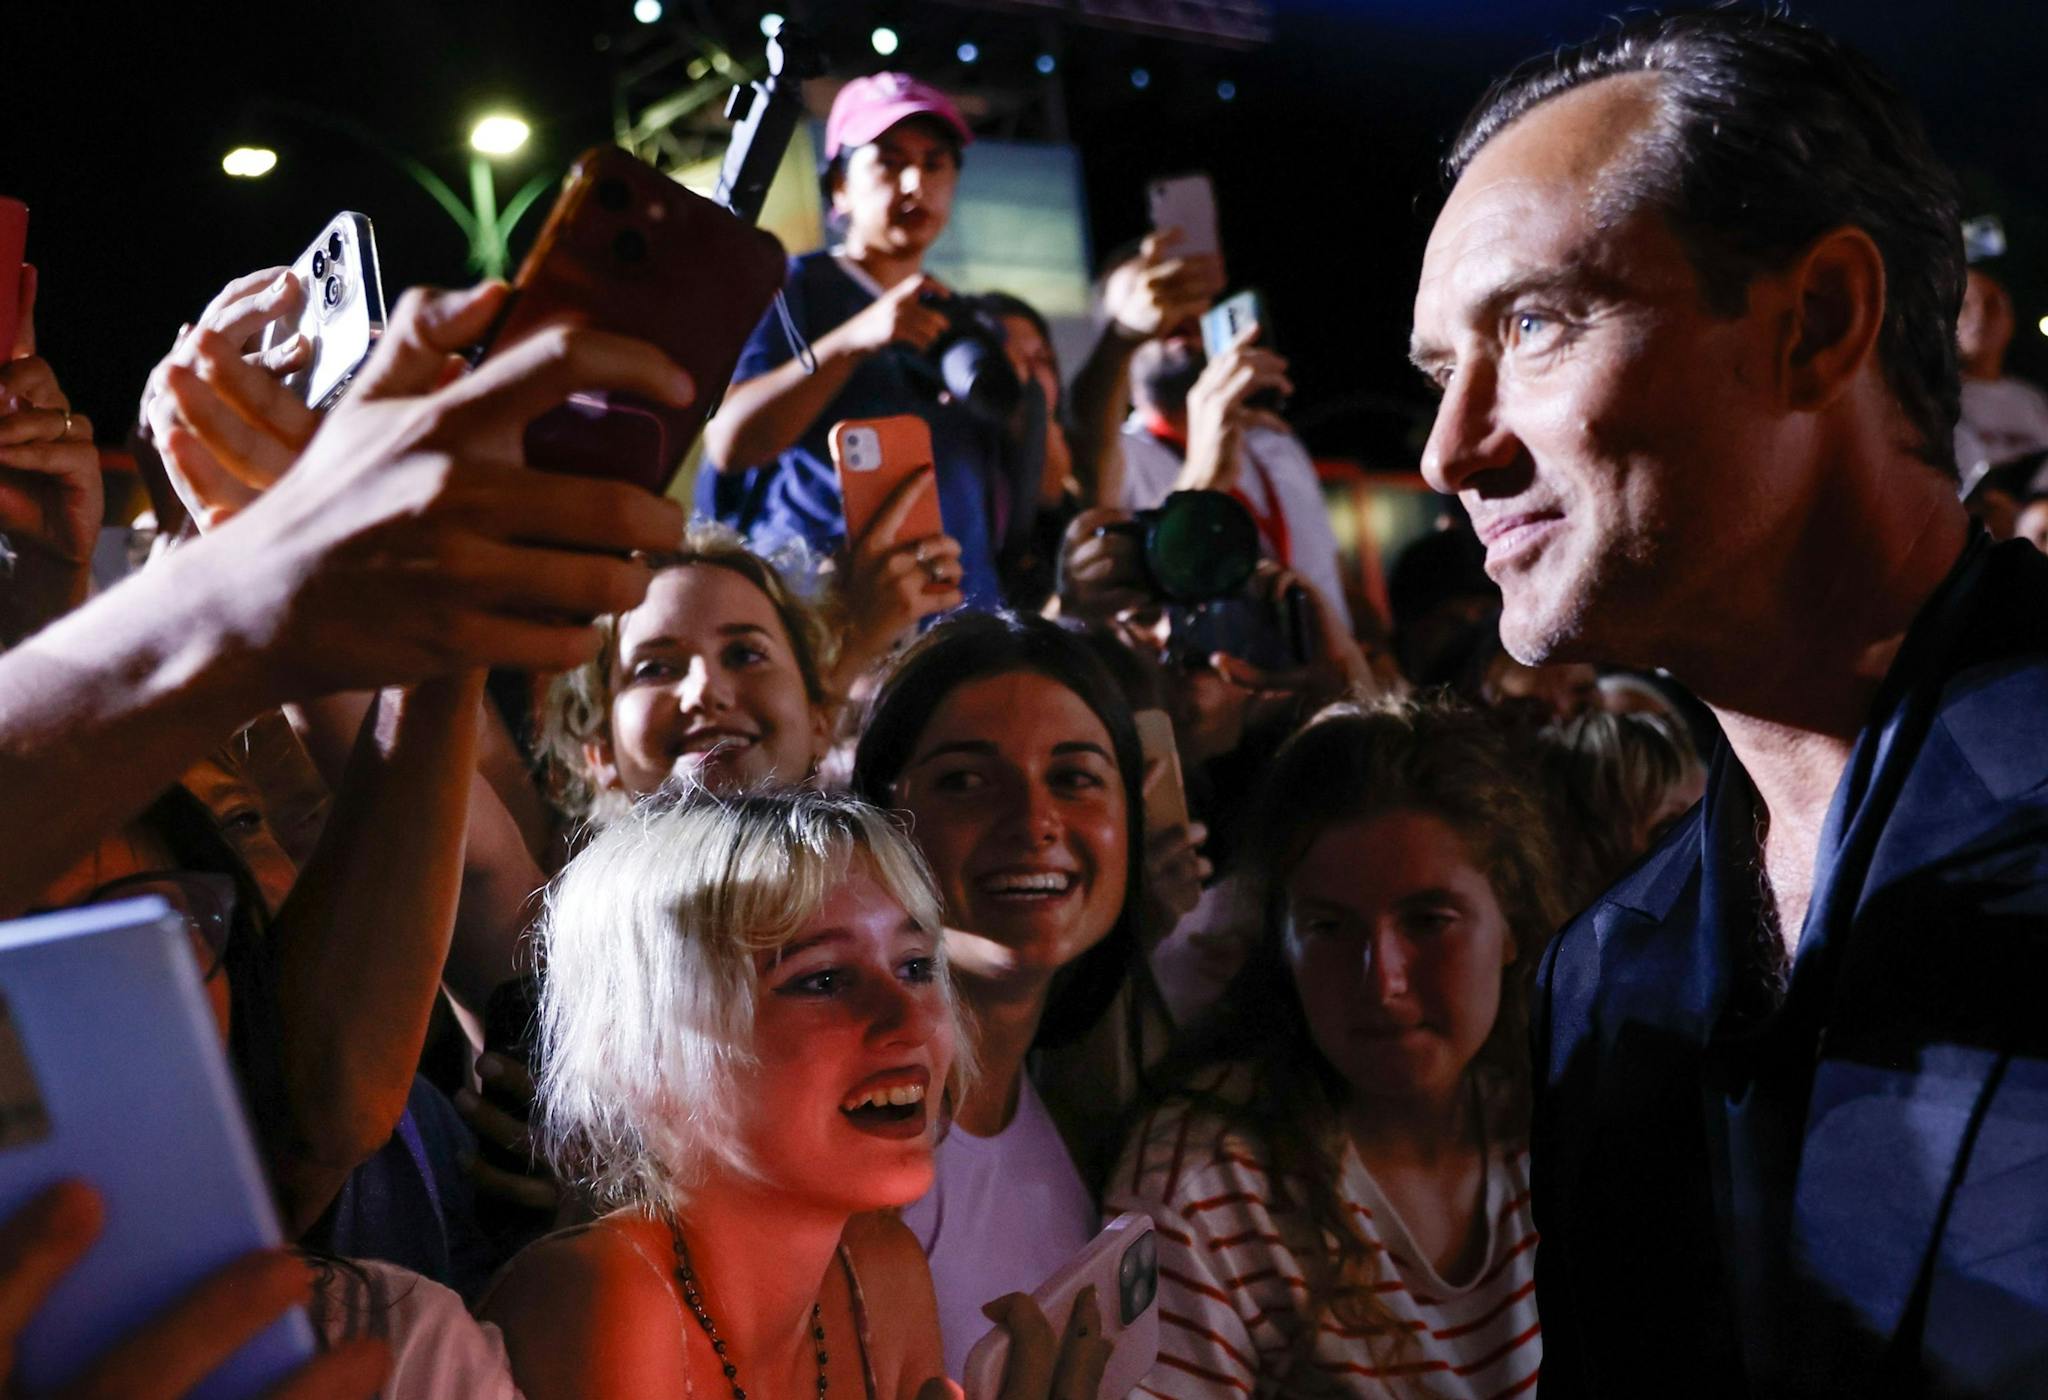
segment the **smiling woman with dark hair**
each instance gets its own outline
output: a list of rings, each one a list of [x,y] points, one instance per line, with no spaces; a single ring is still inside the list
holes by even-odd
[[[874,701],[857,753],[853,781],[857,793],[904,811],[941,890],[949,951],[975,1037],[982,1075],[960,1105],[953,1133],[939,1146],[935,1187],[904,1216],[924,1245],[937,1287],[948,1372],[957,1377],[968,1350],[989,1327],[980,1307],[1012,1289],[1034,1289],[1094,1235],[1098,1220],[1086,1175],[1091,1153],[1136,1086],[1138,1016],[1154,998],[1137,936],[1143,881],[1142,755],[1121,690],[1084,641],[1043,619],[984,613],[948,620],[907,652]],[[1122,1089],[1106,1069],[1125,1069],[1134,1082]],[[1081,1093],[1060,1094],[1056,1083],[1086,1083]],[[1083,1060],[1088,1073],[1060,1076]]]

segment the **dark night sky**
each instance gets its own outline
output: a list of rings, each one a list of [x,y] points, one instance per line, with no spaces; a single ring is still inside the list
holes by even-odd
[[[610,57],[592,42],[598,31],[631,29],[628,0],[460,0],[160,7],[152,19],[74,3],[6,6],[15,70],[0,92],[6,140],[0,188],[31,203],[30,256],[43,267],[42,345],[76,400],[115,442],[150,364],[221,281],[258,266],[289,260],[337,208],[359,208],[376,219],[387,294],[416,281],[460,281],[466,249],[455,226],[411,181],[351,141],[261,114],[261,99],[287,99],[354,116],[461,187],[468,117],[494,99],[512,101],[538,128],[513,177],[563,168],[578,150],[610,135]],[[1376,399],[1417,400],[1403,355],[1415,268],[1440,191],[1433,162],[1487,78],[1528,53],[1594,32],[1613,6],[1590,0],[1284,0],[1275,43],[1246,55],[1075,28],[1064,68],[1074,138],[1082,152],[1097,249],[1140,231],[1140,183],[1147,175],[1204,166],[1216,174],[1234,276],[1265,287],[1300,389],[1296,405],[1325,449],[1398,451]],[[2048,123],[2048,32],[2021,7],[1985,0],[1909,5],[1887,0],[1806,0],[1795,12],[1844,34],[1895,73],[1922,106],[1937,145],[1963,175],[1972,211],[2004,214],[2014,251],[2005,261],[2022,317],[2014,367],[2048,380],[2048,342],[2032,326],[2048,309],[2048,262],[2027,255],[2048,246],[2048,174],[2038,150]],[[930,0],[822,0],[813,13],[848,36],[884,18],[904,34],[904,59],[946,84],[961,80],[947,56],[960,38],[1014,31],[1017,23]],[[228,145],[258,139],[280,150],[280,170],[262,182],[228,181],[217,163]],[[860,45],[838,46],[841,72],[881,66]],[[1142,94],[1125,80],[1137,62],[1156,77]],[[1237,102],[1214,100],[1219,76],[1237,81]]]

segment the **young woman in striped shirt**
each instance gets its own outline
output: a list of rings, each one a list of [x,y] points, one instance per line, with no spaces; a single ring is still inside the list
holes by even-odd
[[[1268,912],[1266,938],[1180,1058],[1170,1095],[1144,1119],[1110,1184],[1104,1211],[1146,1210],[1160,1230],[1161,1355],[1140,1391],[1163,1400],[1233,1395],[1442,1397],[1496,1400],[1534,1392],[1542,1346],[1533,1297],[1534,1234],[1528,1205],[1526,987],[1544,940],[1561,919],[1554,862],[1536,801],[1489,719],[1443,700],[1328,709],[1284,747],[1267,779],[1250,854]]]

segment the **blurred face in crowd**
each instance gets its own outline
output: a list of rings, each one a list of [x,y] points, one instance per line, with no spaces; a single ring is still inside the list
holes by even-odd
[[[694,779],[716,791],[731,792],[804,781],[825,749],[828,716],[811,702],[790,638],[771,600],[739,572],[714,564],[697,563],[664,570],[654,578],[644,603],[621,619],[611,682],[609,740],[593,743],[590,759],[602,782],[637,797],[656,790],[672,777]]]
[[[1016,315],[1006,315],[999,318],[1007,357],[1021,384],[1038,383],[1049,408],[1059,403],[1060,383],[1057,362],[1052,345],[1029,318]]]
[[[758,954],[753,1066],[741,1084],[746,1110],[740,1129],[749,1157],[767,1173],[772,1186],[834,1208],[857,1212],[909,1204],[929,1190],[945,1082],[953,1061],[953,1019],[941,990],[935,930],[921,929],[861,859],[848,876],[797,938],[778,950]]]
[[[1957,320],[1957,342],[1960,367],[1967,377],[1996,380],[2002,372],[2003,358],[2015,329],[2010,298],[1998,282],[1983,272],[1972,269],[1967,274],[1964,294]]]
[[[1124,784],[1105,725],[1081,698],[1063,684],[1034,672],[1018,671],[968,681],[956,687],[934,711],[896,785],[896,802],[912,816],[911,829],[936,877],[950,926],[995,944],[1008,971],[1046,977],[1091,948],[1113,929],[1125,900],[1129,835]]]
[[[1415,1102],[1447,1102],[1488,1037],[1499,1012],[1503,974],[1515,957],[1515,942],[1489,881],[1458,831],[1433,814],[1403,809],[1337,823],[1322,830],[1286,883],[1286,954],[1316,1046],[1364,1101],[1383,1096]]]
[[[871,250],[893,257],[921,257],[940,236],[949,218],[960,170],[959,148],[947,130],[934,118],[912,117],[900,122],[871,143],[848,151],[843,172],[833,190],[833,209],[847,221],[847,243],[856,253]]]
[[[1558,720],[1567,719],[1600,706],[1598,674],[1593,666],[1583,663],[1561,663],[1534,667],[1524,665],[1502,652],[1484,678],[1484,693],[1489,703],[1514,702],[1536,706]]]
[[[187,771],[182,780],[184,786],[210,810],[221,833],[236,852],[262,892],[269,912],[274,915],[289,895],[297,877],[297,866],[280,842],[269,821],[262,797],[244,774],[211,756]]]
[[[1777,278],[1754,278],[1744,313],[1727,319],[1709,309],[1684,247],[1654,209],[1606,215],[1603,204],[1654,114],[1654,74],[1603,79],[1539,105],[1486,144],[1462,174],[1430,236],[1416,298],[1412,358],[1443,394],[1422,467],[1433,487],[1460,496],[1486,549],[1486,572],[1503,589],[1502,641],[1519,660],[1662,660],[1660,642],[1725,612],[1726,593],[1787,544],[1774,538],[1790,503],[1809,490],[1811,415],[1787,413],[1775,397],[1781,331],[1795,309]]]
[[[1155,407],[1171,415],[1184,410],[1187,396],[1206,365],[1198,321],[1191,319],[1140,345],[1133,355],[1129,372],[1133,396],[1140,405]]]

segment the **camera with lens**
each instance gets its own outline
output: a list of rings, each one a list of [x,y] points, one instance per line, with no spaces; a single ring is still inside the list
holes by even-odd
[[[1103,531],[1129,533],[1139,541],[1139,557],[1150,590],[1163,602],[1168,621],[1167,660],[1186,669],[1202,669],[1220,651],[1269,671],[1306,665],[1315,655],[1312,603],[1304,589],[1292,585],[1277,601],[1254,597],[1247,591],[1262,557],[1259,532],[1250,511],[1232,495],[1218,491],[1175,491],[1157,507],[1137,512],[1131,521],[1102,527]]]
[[[1003,330],[997,318],[974,298],[927,291],[919,296],[919,303],[943,314],[949,328],[916,360],[928,379],[985,422],[1008,425],[1019,404],[1023,386],[1007,355]]]

